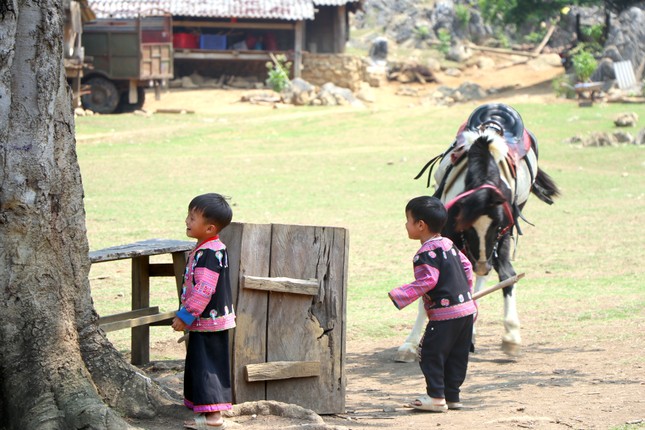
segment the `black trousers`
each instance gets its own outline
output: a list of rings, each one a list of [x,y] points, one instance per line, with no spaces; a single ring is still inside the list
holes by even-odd
[[[429,321],[423,337],[420,342],[420,366],[425,378],[427,394],[434,398],[444,398],[450,402],[459,402],[460,387],[465,379],[467,371],[469,353],[472,340],[473,323],[474,317],[471,315],[463,318],[441,321]]]

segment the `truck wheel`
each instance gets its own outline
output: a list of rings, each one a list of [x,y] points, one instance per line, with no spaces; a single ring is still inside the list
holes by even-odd
[[[144,104],[145,100],[145,89],[142,87],[137,87],[137,102],[132,104],[128,102],[129,97],[128,95],[128,91],[126,91],[121,94],[121,98],[118,110],[119,112],[128,113],[133,112],[142,108]]]
[[[84,95],[81,97],[81,101],[84,108],[98,113],[105,114],[113,113],[117,107],[119,102],[119,93],[114,83],[102,77],[93,77],[86,82],[90,87],[90,94]]]

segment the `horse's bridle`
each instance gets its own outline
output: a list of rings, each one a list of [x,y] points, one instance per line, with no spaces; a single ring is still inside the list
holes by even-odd
[[[514,219],[511,207],[508,201],[501,191],[498,188],[491,184],[484,184],[466,191],[458,195],[452,199],[445,205],[447,211],[460,200],[482,189],[493,189],[497,194],[503,198],[504,202],[502,206],[506,214],[509,221],[507,225],[503,228],[498,228],[498,234],[491,254],[485,260],[490,263],[493,256],[496,252],[500,240],[514,225]],[[467,245],[467,241],[463,237],[463,231],[462,236],[463,247],[462,251],[466,254],[471,261],[474,260],[473,255]]]

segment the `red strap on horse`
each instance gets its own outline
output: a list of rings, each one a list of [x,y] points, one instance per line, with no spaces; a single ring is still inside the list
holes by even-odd
[[[499,236],[503,236],[514,224],[514,219],[510,205],[500,190],[496,187],[490,184],[484,184],[478,187],[464,192],[460,194],[448,202],[445,206],[448,211],[451,207],[460,200],[482,189],[488,188],[493,190],[501,196],[504,200],[503,208],[509,220],[509,224],[500,232]]]

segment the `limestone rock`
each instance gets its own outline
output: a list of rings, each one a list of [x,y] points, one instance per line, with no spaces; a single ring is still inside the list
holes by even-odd
[[[618,127],[634,127],[638,122],[638,117],[637,113],[633,112],[627,113],[622,113],[618,115],[614,121],[614,124]]]

